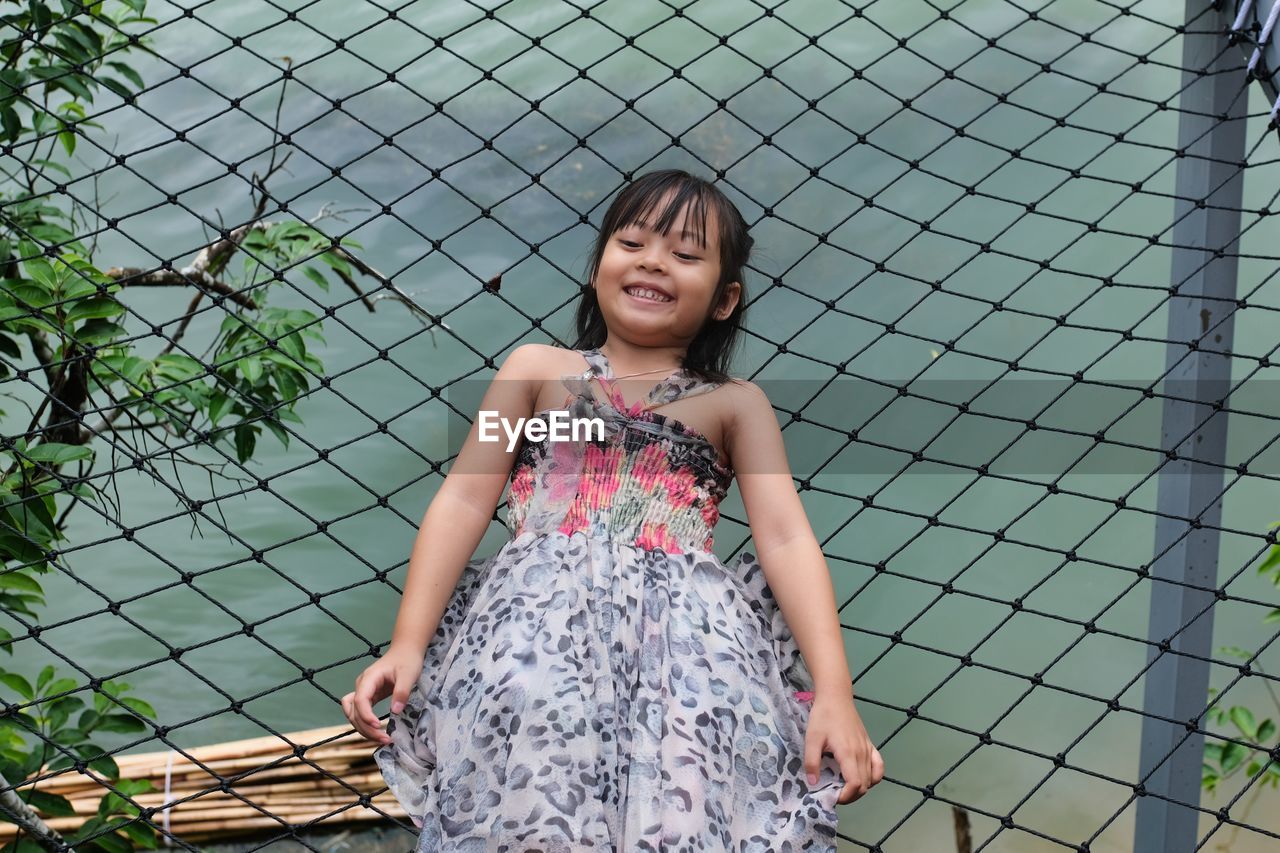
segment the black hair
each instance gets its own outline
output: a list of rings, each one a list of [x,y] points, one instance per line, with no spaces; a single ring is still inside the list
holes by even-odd
[[[708,209],[714,211],[719,237],[720,275],[711,305],[718,306],[728,284],[735,281],[743,283],[739,298],[731,314],[723,320],[709,318],[689,346],[682,366],[685,371],[705,381],[721,383],[729,381],[729,366],[747,302],[744,273],[754,241],[738,208],[717,188],[710,183],[683,170],[668,169],[649,172],[638,177],[618,194],[606,212],[588,264],[588,273],[576,314],[577,338],[574,349],[598,348],[607,340],[607,328],[592,284],[598,271],[607,243],[616,231],[641,221],[654,222],[648,215],[668,192],[675,192],[652,228],[665,235],[680,211],[690,205],[686,224],[700,245],[707,246],[705,229]]]

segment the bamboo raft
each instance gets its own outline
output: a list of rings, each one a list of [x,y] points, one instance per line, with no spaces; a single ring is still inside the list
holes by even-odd
[[[282,832],[304,825],[332,828],[353,822],[398,818],[411,825],[402,807],[388,790],[373,759],[374,744],[344,725],[340,725],[183,749],[191,758],[174,750],[114,756],[122,779],[148,779],[155,789],[132,797],[137,806],[156,810],[150,822],[186,842],[210,841],[274,829]],[[75,817],[41,817],[53,831],[70,833],[96,814],[101,797],[111,790],[89,776],[70,769],[35,783],[38,791],[66,796],[76,811]],[[0,823],[0,846],[14,839],[19,827],[11,823]],[[304,758],[297,757],[284,739],[305,748]],[[370,795],[370,806],[360,804],[360,795]],[[23,782],[16,789],[20,796],[30,785]],[[160,832],[159,844],[174,843]],[[221,780],[234,778],[224,793]]]

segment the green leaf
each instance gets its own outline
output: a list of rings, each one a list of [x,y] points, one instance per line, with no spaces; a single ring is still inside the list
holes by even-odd
[[[272,242],[280,242],[299,237],[305,237],[314,232],[314,228],[307,223],[294,219],[274,223],[267,235],[267,239]]]
[[[127,334],[126,329],[115,323],[101,319],[91,319],[70,333],[82,344],[90,344],[98,346],[108,345]]]
[[[97,757],[88,760],[88,766],[98,771],[108,778],[113,780],[119,778],[119,768],[115,761],[103,751],[88,744],[84,745],[90,747],[89,752]]]
[[[305,358],[305,343],[299,333],[295,332],[284,336],[279,339],[277,344],[280,350],[284,353],[300,362]]]
[[[260,378],[263,372],[261,359],[257,357],[245,357],[238,360],[237,364],[242,374],[250,384],[256,384]]]
[[[1269,718],[1262,722],[1257,729],[1257,740],[1259,744],[1264,744],[1272,738],[1276,730],[1276,726],[1273,720]]]
[[[53,39],[58,42],[60,48],[59,58],[63,59],[82,66],[90,64],[93,58],[93,53],[83,44],[79,42],[69,33],[67,27],[52,31]]]
[[[148,360],[129,354],[123,354],[111,357],[111,365],[118,374],[127,382],[134,385],[138,384],[145,373],[150,368],[151,364]]]
[[[59,279],[50,263],[40,256],[28,256],[22,262],[24,270],[31,279],[47,291],[55,290],[59,285]],[[46,301],[40,302],[28,300],[34,305],[40,306],[50,304]],[[40,294],[47,299],[49,294]]]
[[[1265,560],[1258,566],[1258,574],[1265,574],[1279,566],[1280,566],[1280,544],[1276,544],[1271,547]]]
[[[104,47],[101,35],[95,30],[82,21],[74,18],[69,18],[63,22],[68,29],[80,34],[81,40],[92,54],[102,53]],[[83,3],[63,3],[68,10],[69,14],[86,11]],[[94,9],[95,14],[100,10]]]
[[[60,75],[55,79],[46,80],[51,89],[58,88],[63,89],[73,96],[81,99],[92,104],[94,100],[93,92],[86,83],[96,82],[92,78],[86,75],[74,73],[68,73],[70,69],[64,67],[59,69]]]
[[[61,817],[74,817],[76,813],[74,808],[66,797],[38,790],[27,790],[22,792],[22,799],[43,814],[46,818]]]
[[[329,251],[318,256],[318,260],[329,265],[336,270],[350,277],[352,273],[350,262],[340,253]]]
[[[30,700],[34,698],[34,692],[29,682],[19,674],[5,671],[0,671],[0,682],[8,686],[25,699]]]
[[[70,678],[61,678],[52,683],[46,692],[46,695],[52,695],[67,694],[77,689],[78,685],[74,679]],[[82,705],[84,700],[75,699]],[[74,697],[67,696],[62,698],[63,700]]]
[[[40,724],[32,714],[25,710],[21,710],[0,718],[0,725],[11,733],[20,735],[25,734],[29,731],[40,731]]]
[[[135,797],[139,794],[150,792],[158,789],[147,779],[122,779],[115,786],[119,792],[129,797]]]
[[[98,815],[105,818],[113,814],[117,814],[123,811],[128,804],[120,795],[113,791],[104,795],[101,799],[98,808]]]
[[[1249,708],[1242,706],[1233,706],[1230,712],[1231,720],[1247,740],[1257,742],[1257,725],[1254,716]]]
[[[35,688],[37,692],[41,692],[46,684],[54,677],[56,671],[52,665],[46,665],[37,677],[36,686]]]
[[[145,88],[145,83],[142,77],[131,67],[123,63],[113,61],[105,63],[106,66],[112,68],[130,81],[136,89],[140,90]]]
[[[48,709],[46,716],[50,730],[55,734],[61,734],[67,723],[72,713],[82,707],[84,703],[76,697],[66,696],[51,703]]]
[[[63,835],[68,841],[79,842],[102,829],[104,824],[101,818],[95,816],[85,821],[72,835]],[[73,849],[76,845],[72,845]]]
[[[128,707],[145,716],[155,719],[157,718],[157,714],[154,708],[144,700],[133,697],[119,697],[121,702]]]
[[[98,731],[124,733],[138,733],[147,731],[147,726],[135,717],[127,714],[119,713],[104,716],[97,727]]]
[[[25,574],[20,574],[21,570],[11,570],[0,575],[0,589],[15,590],[43,595],[43,589],[35,579]]]
[[[68,489],[71,493],[80,498],[87,501],[98,501],[98,495],[94,492],[92,487],[85,483],[76,483]]]
[[[231,408],[234,402],[233,399],[221,391],[214,391],[208,410],[208,413],[211,423],[216,426],[218,422]]]
[[[303,268],[304,275],[315,283],[322,289],[327,292],[329,291],[330,283],[314,266],[308,265]]]
[[[117,679],[104,681],[104,685],[112,696],[119,697],[129,691],[132,687],[130,683]]]
[[[108,853],[131,853],[129,846],[113,832],[104,832],[104,830],[113,828],[117,821],[107,821],[100,817],[95,817],[86,821],[76,835],[76,839],[79,843],[72,847],[79,847],[91,845],[99,846]]]
[[[1235,741],[1224,744],[1222,752],[1221,766],[1224,773],[1229,773],[1238,766],[1246,758],[1248,751],[1245,747]]]
[[[105,86],[123,98],[130,98],[134,93],[123,83],[114,78],[103,75],[96,78],[98,82]]]
[[[12,142],[18,139],[23,129],[22,124],[15,110],[11,107],[6,105],[0,108],[0,123],[3,127],[4,135],[6,140]]]
[[[278,439],[284,448],[288,449],[289,443],[289,434],[276,422],[274,418],[266,418],[262,421],[267,427]]]
[[[276,384],[279,388],[282,401],[291,403],[296,400],[299,395],[299,388],[294,379],[295,374],[291,370],[285,369],[276,372],[275,377]]]
[[[74,756],[68,756],[63,754],[59,754],[48,761],[44,769],[48,773],[56,773],[74,766],[75,762]]]
[[[57,270],[59,274],[61,285],[59,293],[63,303],[60,307],[63,312],[70,310],[77,301],[100,296],[99,289],[101,274],[89,264],[73,252],[64,252],[58,260]]]
[[[102,44],[100,36],[89,27],[74,19],[69,19],[61,22],[60,41],[65,44],[73,43],[79,46],[86,60],[96,59],[102,50]],[[71,8],[72,4],[68,3],[64,0],[64,9],[70,14],[74,14]]]
[[[89,735],[81,729],[72,727],[73,728],[64,728],[59,734],[59,742],[69,747],[88,742]]]
[[[203,363],[189,356],[178,354],[167,354],[156,358],[155,363],[155,372],[160,376],[177,380],[186,380],[195,378],[205,375],[207,370]]]
[[[31,597],[0,594],[0,610],[28,616],[37,620],[40,616],[26,604],[30,602],[41,606],[45,604],[44,600],[39,597]]]
[[[81,459],[91,459],[94,451],[89,447],[82,445],[72,445],[52,442],[48,442],[29,449],[25,455],[32,461],[49,463],[59,465]]]
[[[29,79],[21,70],[14,68],[6,68],[0,71],[0,105],[9,105],[16,99],[17,95],[25,89]]]
[[[92,842],[100,847],[107,853],[133,853],[132,847],[125,840],[114,834],[103,834],[95,837]]]
[[[106,296],[99,296],[78,301],[67,311],[66,322],[70,324],[92,318],[103,318],[116,316],[124,312],[124,307],[113,298]],[[97,285],[91,285],[95,291]]]
[[[120,830],[125,833],[137,848],[151,850],[158,849],[157,832],[144,822],[136,822],[124,827]]]
[[[256,438],[258,430],[249,424],[243,422],[234,429],[234,435],[238,461],[243,462],[250,458],[253,454],[256,443]]]

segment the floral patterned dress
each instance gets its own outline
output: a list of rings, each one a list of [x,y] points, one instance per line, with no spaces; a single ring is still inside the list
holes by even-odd
[[[627,408],[602,351],[580,349],[589,370],[561,378],[572,393],[569,413],[603,420],[606,438],[525,442],[511,473],[507,524],[513,536],[492,556],[469,560],[428,648],[420,677],[401,713],[390,716],[387,743],[374,756],[389,788],[421,829],[416,851],[760,851],[835,851],[836,803],[843,780],[834,758],[824,753],[817,785],[807,784],[802,756],[813,682],[754,555],[746,551],[726,566],[711,551],[718,507],[734,477],[706,436],[649,408],[716,388],[680,370],[657,385],[646,398]]]

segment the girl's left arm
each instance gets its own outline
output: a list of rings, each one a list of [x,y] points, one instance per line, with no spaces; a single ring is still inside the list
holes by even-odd
[[[761,389],[751,382],[735,382],[734,406],[726,434],[726,450],[736,474],[757,555],[768,584],[774,594],[814,680],[816,696],[853,694],[829,570],[796,490],[773,407]]]
[[[822,752],[832,752],[840,766],[843,783],[836,802],[849,803],[861,797],[884,777],[884,762],[855,709],[852,688],[829,571],[793,483],[774,409],[762,391],[750,382],[736,382],[733,398],[734,406],[726,432],[726,451],[736,472],[758,557],[766,578],[814,680],[815,694],[805,735],[804,766],[810,785],[818,783]]]
[[[760,566],[813,678],[814,694],[804,746],[804,769],[810,785],[818,784],[823,751],[834,754],[843,782],[836,803],[852,803],[884,778],[884,761],[856,711],[835,596],[826,562],[794,485],[773,406],[756,385],[737,382],[724,447],[735,469]]]

